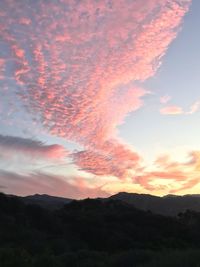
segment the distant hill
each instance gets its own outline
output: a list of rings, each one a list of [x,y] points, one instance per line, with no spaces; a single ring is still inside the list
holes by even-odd
[[[189,210],[200,212],[200,195],[197,194],[191,195],[178,196],[174,195],[169,195],[162,197],[155,196],[147,194],[128,193],[124,192],[121,192],[108,198],[99,198],[97,199],[104,202],[110,200],[119,200],[126,203],[133,205],[135,208],[167,216],[175,216],[182,212]],[[64,205],[69,203],[74,200],[72,199],[62,197],[50,196],[45,194],[39,195],[41,194],[36,194],[31,196],[21,197],[21,198],[25,204],[36,204],[48,209],[53,210],[62,208]]]
[[[27,196],[25,197],[21,197],[21,198],[25,204],[36,204],[44,208],[55,210],[53,209],[59,209],[63,207],[66,204],[70,203],[73,200],[71,199],[61,197],[51,196],[44,194],[36,194],[34,195]]]
[[[183,196],[169,195],[162,197],[155,196],[146,194],[142,194],[130,193],[122,192],[117,194],[110,197],[109,199],[118,200],[128,203],[132,205],[136,208],[147,211],[148,210],[154,213],[170,216],[175,216],[182,212],[184,212],[187,210],[191,210],[195,211],[200,212],[200,195],[185,195]]]

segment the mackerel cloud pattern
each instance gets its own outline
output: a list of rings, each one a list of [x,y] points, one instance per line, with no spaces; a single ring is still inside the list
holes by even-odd
[[[135,111],[143,105],[142,97],[148,93],[142,86],[142,82],[149,78],[154,76],[169,45],[176,36],[180,28],[183,17],[187,11],[191,1],[187,0],[86,0],[51,0],[45,1],[35,0],[1,0],[0,21],[0,77],[2,97],[10,97],[10,110],[1,103],[1,112],[12,112],[15,108],[15,100],[27,110],[33,118],[39,119],[45,129],[51,134],[79,144],[83,151],[71,152],[72,160],[80,169],[96,175],[112,175],[121,179],[127,177],[128,173],[136,168],[141,157],[121,140],[117,131],[117,126],[121,124],[128,113]]]

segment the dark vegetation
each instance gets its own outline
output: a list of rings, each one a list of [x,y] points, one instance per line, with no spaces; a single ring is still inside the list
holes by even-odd
[[[100,200],[93,200],[73,201],[59,209],[55,210],[46,209],[34,204],[26,204],[20,198],[8,196],[0,193],[0,267],[7,267],[77,267],[164,267],[168,266],[173,267],[200,267],[200,213],[189,211],[180,214],[176,217],[165,217],[161,215],[156,215],[148,211],[137,210],[133,206],[118,200],[110,200],[105,202]]]

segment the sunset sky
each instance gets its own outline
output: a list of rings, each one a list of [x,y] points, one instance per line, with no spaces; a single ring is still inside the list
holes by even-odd
[[[106,196],[122,191],[159,195],[174,194],[200,194],[200,90],[199,86],[200,82],[200,0],[64,0],[0,0],[0,6],[0,191],[11,194],[24,195],[43,193],[73,198],[98,197]]]

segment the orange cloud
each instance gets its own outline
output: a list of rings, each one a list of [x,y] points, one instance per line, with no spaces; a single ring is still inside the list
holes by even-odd
[[[163,189],[167,191],[170,189],[166,186],[162,185],[160,185],[158,181],[161,180],[170,180],[174,183],[179,182],[185,182],[188,178],[182,171],[178,170],[179,171],[158,171],[150,172],[148,173],[134,178],[134,183],[139,184],[145,189],[149,191],[155,191],[163,188]],[[173,191],[176,192],[180,190],[178,189],[177,191],[177,189]],[[154,184],[151,183],[154,182]]]
[[[193,178],[195,179],[187,180],[185,181],[182,186],[177,189],[173,189],[168,192],[171,193],[173,194],[174,193],[180,192],[184,190],[187,190],[194,187],[195,186],[200,183],[200,178]]]
[[[163,156],[158,158],[155,163],[154,167],[156,171],[144,172],[139,175],[133,178],[133,182],[140,185],[145,189],[149,191],[153,191],[155,192],[158,190],[165,190],[162,192],[176,193],[192,188],[200,183],[200,177],[199,173],[200,167],[200,151],[193,151],[188,155],[189,157],[188,161],[182,162],[171,161],[168,156]]]

